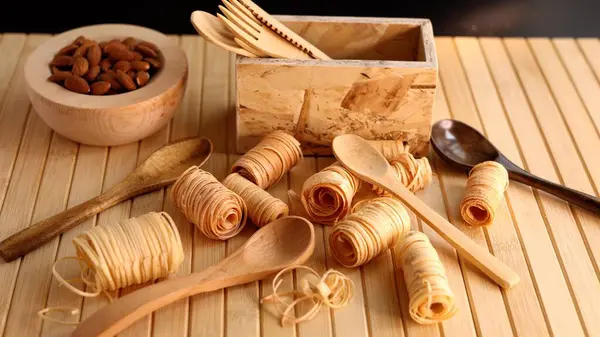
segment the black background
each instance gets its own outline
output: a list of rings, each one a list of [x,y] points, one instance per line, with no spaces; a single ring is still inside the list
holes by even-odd
[[[254,0],[257,4],[271,14],[346,16],[397,17],[430,18],[436,35],[513,36],[555,36],[600,37],[600,0],[448,0],[444,1],[362,0],[343,1],[327,0],[316,1],[312,0]],[[57,33],[81,26],[100,23],[127,23],[145,26],[170,34],[196,34],[188,19],[192,11],[201,10],[216,14],[220,0],[162,1],[160,6],[147,0],[112,1],[108,0],[87,0],[71,1],[49,0],[37,4],[31,0],[11,1],[3,0],[0,11],[0,32],[22,32]]]

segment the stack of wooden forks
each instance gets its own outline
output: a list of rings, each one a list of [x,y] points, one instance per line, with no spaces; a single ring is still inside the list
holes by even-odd
[[[330,60],[330,57],[270,15],[250,0],[222,0],[224,6],[218,6],[222,13],[217,13],[217,17],[203,11],[194,11],[191,16],[191,21],[197,32],[208,41],[231,52],[248,57],[266,57],[304,59],[317,59]]]

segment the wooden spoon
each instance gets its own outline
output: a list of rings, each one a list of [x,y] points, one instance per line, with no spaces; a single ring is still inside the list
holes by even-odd
[[[128,199],[166,186],[174,182],[182,172],[193,165],[202,165],[211,154],[213,146],[209,139],[201,137],[195,137],[168,144],[156,151],[122,181],[100,195],[96,197],[53,216],[16,233],[0,242],[0,255],[7,263],[35,249],[90,217],[118,203]]]
[[[206,12],[195,10],[197,11],[192,12],[190,20],[196,31],[200,35],[209,42],[219,47],[239,55],[255,58],[260,56],[243,48],[234,41],[234,37],[226,27],[214,16]]]
[[[505,167],[511,179],[542,190],[594,213],[600,214],[600,199],[596,197],[546,180],[531,174],[516,165],[503,155],[492,143],[476,130],[470,126],[457,120],[445,119],[435,123],[432,128],[431,141],[433,149],[445,162],[466,172],[470,170],[476,165],[485,161],[496,161]]]
[[[462,232],[430,208],[406,188],[396,176],[393,169],[385,158],[371,145],[364,139],[356,135],[348,134],[335,137],[332,144],[334,155],[340,163],[358,177],[389,192],[397,197],[441,236],[453,246],[459,253],[501,286],[507,290],[519,282],[519,277],[516,273],[485,249],[474,242]]]
[[[261,228],[253,234],[243,246],[219,263],[200,272],[159,282],[138,290],[118,299],[94,313],[74,330],[72,337],[105,336],[114,336],[132,324],[137,320],[164,306],[186,297],[263,279],[270,275],[290,266],[302,264],[307,261],[314,251],[315,241],[314,227],[308,220],[297,216],[288,216],[276,220]]]

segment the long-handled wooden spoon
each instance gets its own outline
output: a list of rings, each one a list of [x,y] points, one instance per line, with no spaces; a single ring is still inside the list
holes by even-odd
[[[314,227],[308,220],[297,216],[288,216],[274,221],[255,232],[241,248],[216,265],[201,272],[166,280],[135,291],[115,301],[99,310],[78,325],[71,337],[86,337],[90,336],[101,337],[114,336],[141,318],[160,308],[180,299],[200,293],[207,292],[263,279],[270,275],[290,266],[304,264],[314,251],[315,239]]]
[[[174,182],[182,172],[193,165],[201,166],[211,154],[213,146],[210,140],[201,137],[186,139],[166,145],[154,153],[123,180],[102,194],[96,197],[37,223],[21,231],[16,233],[0,242],[0,255],[7,263],[41,246],[55,237],[66,231],[90,217],[122,201],[166,186]]]
[[[468,260],[503,288],[508,289],[519,282],[519,277],[516,273],[485,249],[474,242],[462,232],[430,208],[404,186],[397,178],[392,168],[386,159],[371,145],[364,139],[356,135],[346,134],[335,137],[332,144],[334,155],[340,163],[358,177],[387,191],[400,199],[432,228],[455,248],[459,254]]]

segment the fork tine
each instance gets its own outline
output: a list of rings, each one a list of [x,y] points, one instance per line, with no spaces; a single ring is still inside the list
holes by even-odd
[[[238,0],[229,0],[232,5],[234,6],[248,17],[252,19],[253,21],[262,26],[263,24],[245,5]]]
[[[258,32],[251,27],[249,26],[242,20],[236,16],[226,8],[220,5],[218,6],[221,11],[229,20],[232,23],[249,35],[258,38],[259,32]]]
[[[268,55],[257,49],[253,47],[252,46],[236,37],[234,37],[234,41],[240,46],[244,49],[258,57],[268,57]]]
[[[224,16],[217,12],[217,16],[230,31],[244,42],[248,42],[248,44],[253,44],[248,41],[258,40],[253,36],[248,34],[238,27]]]
[[[230,2],[227,0],[222,0],[222,1],[229,10],[230,11],[247,24],[258,32],[262,31],[261,30],[262,25],[258,24],[252,19],[242,12]]]

